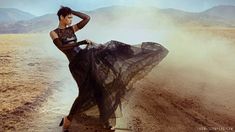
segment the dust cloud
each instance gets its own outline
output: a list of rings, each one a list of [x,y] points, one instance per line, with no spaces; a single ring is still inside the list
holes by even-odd
[[[204,106],[212,110],[230,115],[230,116],[234,115],[235,110],[234,95],[235,91],[234,87],[235,67],[235,60],[234,62],[235,53],[234,40],[221,36],[213,34],[213,31],[207,29],[202,27],[203,32],[192,27],[179,27],[178,24],[173,22],[172,19],[159,13],[155,8],[145,8],[137,7],[129,11],[128,8],[114,8],[109,10],[115,14],[115,15],[111,17],[107,15],[102,17],[93,15],[91,21],[87,27],[86,27],[77,34],[79,39],[89,39],[97,43],[103,43],[112,40],[116,40],[130,44],[139,44],[145,41],[151,41],[159,43],[166,47],[170,51],[167,57],[160,64],[158,68],[152,77],[157,80],[160,84],[164,84],[163,88],[175,93],[177,93],[183,97],[191,97],[196,98],[201,101]]]
[[[215,26],[213,30],[197,25],[190,27],[180,27],[178,23],[174,23],[172,18],[165,16],[159,12],[156,8],[147,8],[137,7],[130,10],[127,8],[120,7],[116,7],[106,10],[98,9],[96,13],[90,11],[91,19],[88,25],[78,32],[76,33],[79,40],[88,39],[101,44],[111,40],[116,40],[133,45],[151,41],[159,43],[168,49],[169,53],[157,67],[152,70],[145,81],[140,84],[139,93],[133,96],[137,100],[132,102],[134,106],[129,106],[130,109],[125,109],[126,117],[131,116],[136,105],[149,110],[148,113],[144,114],[139,118],[144,125],[146,130],[152,125],[155,130],[155,126],[163,126],[164,128],[170,124],[169,122],[160,122],[165,118],[176,121],[175,118],[170,116],[171,114],[165,111],[164,115],[160,114],[162,109],[167,109],[164,104],[165,100],[161,97],[170,98],[169,107],[173,111],[178,111],[178,109],[171,106],[173,99],[176,103],[176,104],[184,107],[178,100],[174,100],[174,95],[180,96],[188,104],[186,108],[193,110],[197,109],[192,105],[194,101],[199,103],[201,107],[208,109],[209,113],[206,113],[204,109],[199,109],[209,118],[216,121],[220,119],[227,122],[227,117],[234,119],[235,108],[234,97],[235,89],[234,91],[235,62],[233,58],[235,57],[235,48],[233,43],[235,42],[231,37],[222,35],[215,34],[214,31],[228,34],[232,34],[233,29],[225,30],[221,30]],[[50,43],[50,47],[45,46],[45,52],[49,56],[53,56],[68,64],[66,57],[54,46],[47,33],[47,35],[45,43]],[[171,95],[162,95],[155,92],[151,92],[145,89],[155,87],[156,91],[163,90],[172,93]],[[159,107],[150,107],[153,105],[148,103],[152,101],[146,99],[141,99],[141,96],[149,97],[151,94],[153,102]],[[67,87],[75,88],[76,86],[70,75],[70,83],[66,83]],[[222,114],[223,116],[214,117],[213,112]],[[67,69],[63,71],[69,77],[69,71]],[[134,110],[144,113],[142,109],[138,108]],[[69,93],[67,94],[75,96],[77,92]],[[154,115],[152,120],[150,120],[149,115]],[[182,121],[189,118],[182,116]],[[125,122],[125,119],[124,119],[119,122]],[[153,81],[153,85],[149,84]],[[75,18],[74,23],[77,22]],[[156,118],[160,120],[159,123]],[[204,119],[198,119],[202,121]],[[179,124],[183,122],[178,122]]]

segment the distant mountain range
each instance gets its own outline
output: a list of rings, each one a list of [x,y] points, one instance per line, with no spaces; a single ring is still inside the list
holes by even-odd
[[[17,9],[11,8],[0,8],[0,22],[3,23],[3,22],[6,23],[19,21],[24,20],[28,20],[34,18],[35,16],[29,13],[25,12],[22,11]]]
[[[122,19],[115,16],[123,16],[125,17],[132,12],[136,13],[137,12],[140,19],[137,20],[136,17],[130,16],[130,22],[135,22],[143,19],[140,17],[145,15],[149,13],[146,11],[151,11],[151,17],[158,18],[159,13],[166,18],[170,20],[176,24],[182,26],[192,26],[196,25],[209,27],[207,26],[235,27],[235,6],[224,5],[220,6],[217,6],[202,12],[198,13],[187,12],[179,10],[173,9],[160,9],[153,7],[151,7],[147,10],[136,7],[116,6],[100,8],[92,11],[86,12],[86,13],[96,20],[96,24],[103,24],[115,23],[117,19]],[[20,33],[43,32],[47,32],[52,29],[56,27],[58,23],[58,19],[56,14],[48,14],[41,16],[37,17],[29,13],[21,11],[17,9],[11,8],[0,8],[0,33]],[[157,19],[150,19],[156,21],[162,21]]]
[[[212,26],[231,27],[235,27],[235,13],[234,15],[235,10],[235,6],[224,5],[218,6],[209,9],[205,11],[197,13],[185,12],[180,10],[172,9],[163,9],[159,11],[166,16],[167,16],[173,20],[177,23],[181,25],[186,25],[184,26],[190,25],[190,26],[194,25],[207,26]]]

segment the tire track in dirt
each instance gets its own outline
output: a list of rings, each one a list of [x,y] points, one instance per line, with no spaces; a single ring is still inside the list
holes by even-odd
[[[229,132],[234,130],[235,120],[227,115],[225,115],[206,109],[197,97],[186,97],[184,98],[164,88],[164,85],[157,81],[153,81],[152,77],[151,79],[148,77],[134,84],[135,89],[133,94],[125,109],[124,117],[128,120],[129,127],[135,132],[146,132],[151,131],[158,132],[156,131],[165,132],[189,132],[208,131],[210,132],[225,131]]]
[[[210,118],[214,117],[213,112],[210,113],[210,111],[206,110],[199,101],[198,101],[196,97],[193,99],[185,99],[181,98],[178,96],[165,90],[161,89],[161,87],[157,87],[159,89],[156,89],[156,87],[158,84],[150,82],[145,82],[147,86],[151,89],[158,90],[157,94],[158,93],[160,92],[160,96],[165,100],[168,102],[177,109],[184,113],[186,115],[194,121],[201,125],[205,127],[204,131],[205,130],[209,130],[211,132],[219,131],[220,129],[225,132],[227,132],[233,130],[232,126],[235,126],[235,120],[223,115],[217,113],[215,114],[220,115],[220,118],[224,118],[224,120],[229,120],[229,124],[228,122],[221,122],[219,123],[212,119]],[[229,130],[224,130],[227,128]]]

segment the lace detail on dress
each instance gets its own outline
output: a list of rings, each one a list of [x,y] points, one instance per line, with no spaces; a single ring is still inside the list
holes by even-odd
[[[130,45],[120,42],[112,40],[104,44],[92,45],[87,49],[82,50],[75,56],[73,60],[69,65],[70,70],[79,87],[79,95],[73,105],[71,112],[71,116],[75,110],[81,113],[90,110],[94,113],[100,116],[101,121],[106,121],[113,117],[118,117],[115,114],[116,109],[121,111],[121,104],[125,96],[125,99],[129,99],[125,95],[133,90],[132,85],[136,81],[141,79],[145,76],[168,54],[168,50],[161,45],[157,43],[151,42],[144,42],[139,45]],[[97,105],[99,107],[93,107]]]
[[[67,44],[71,42],[77,42],[77,38],[73,30],[72,26],[71,26],[69,27],[68,27],[64,29],[58,29],[60,28],[55,29],[56,34],[57,33],[63,44]]]
[[[70,27],[68,27],[64,29],[60,29],[58,28],[54,30],[56,32],[62,43],[64,45],[71,43],[75,43],[77,42],[77,38],[73,30],[72,26],[71,25]],[[73,58],[81,49],[79,46],[75,46],[77,47],[72,48],[74,49],[68,50],[64,52],[70,62]]]

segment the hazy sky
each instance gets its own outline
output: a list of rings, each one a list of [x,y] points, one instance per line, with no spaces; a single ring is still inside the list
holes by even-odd
[[[72,8],[72,9],[81,10],[91,10],[102,7],[114,5],[118,5],[137,6],[155,6],[159,8],[173,8],[194,12],[199,12],[207,9],[214,6],[219,5],[235,5],[235,0],[0,0],[0,7],[8,8],[11,7],[21,9],[21,10],[29,12],[35,15],[42,15],[48,13],[56,13],[60,6],[61,5],[68,6]]]

